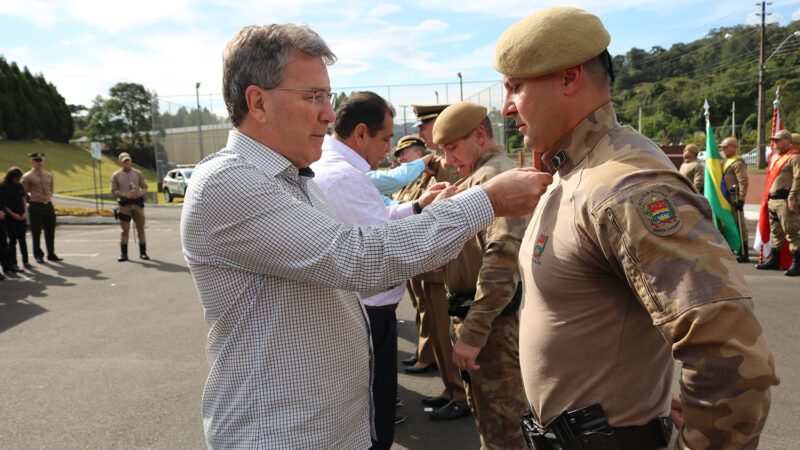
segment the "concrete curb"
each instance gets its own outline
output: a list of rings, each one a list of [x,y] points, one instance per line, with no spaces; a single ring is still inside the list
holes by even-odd
[[[57,225],[100,225],[115,224],[116,220],[112,217],[92,216],[83,217],[75,216],[58,216],[56,220]]]
[[[94,200],[77,197],[74,197],[62,195],[53,195],[53,199],[57,200],[61,199],[82,202],[86,203],[88,208],[93,208],[95,204]],[[147,208],[177,208],[182,207],[182,203],[162,204],[146,203],[145,206]],[[104,200],[104,209],[111,210],[117,204],[112,200]]]

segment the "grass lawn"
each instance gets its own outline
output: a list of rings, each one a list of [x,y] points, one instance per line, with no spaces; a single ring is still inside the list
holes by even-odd
[[[75,145],[56,143],[45,141],[0,141],[0,169],[3,177],[8,169],[13,166],[18,166],[25,172],[30,169],[29,153],[38,152],[45,153],[45,169],[54,174],[55,193],[61,195],[93,198],[93,180],[99,180],[98,192],[110,194],[111,176],[119,167],[115,158],[105,154],[97,166],[102,172],[102,179],[99,178],[100,172],[96,173],[97,178],[93,178],[93,162],[90,151]],[[134,164],[136,168],[142,171],[149,184],[148,190],[154,193],[157,189],[155,170],[143,168]],[[163,195],[159,193],[159,203],[164,203]]]

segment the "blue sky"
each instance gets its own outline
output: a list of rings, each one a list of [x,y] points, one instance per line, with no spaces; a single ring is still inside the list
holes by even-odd
[[[632,47],[649,49],[656,44],[666,48],[677,42],[688,42],[705,36],[710,29],[741,24],[758,24],[755,1],[627,0],[604,1],[444,0],[375,1],[357,0],[135,0],[0,0],[0,55],[45,76],[70,103],[89,105],[96,95],[107,96],[108,88],[119,81],[140,83],[159,94],[163,108],[195,103],[195,82],[200,82],[201,104],[221,113],[224,109],[221,103],[221,52],[228,39],[243,25],[277,22],[306,23],[317,31],[338,56],[338,62],[330,68],[332,87],[350,90],[368,87],[396,103],[435,103],[437,91],[441,102],[454,101],[458,95],[457,71],[463,74],[465,97],[488,86],[480,81],[500,79],[491,66],[496,39],[510,24],[542,7],[561,5],[581,7],[599,15],[612,35],[611,54],[622,54]],[[785,24],[800,18],[800,1],[772,1],[768,21]],[[400,85],[422,84],[414,87]]]

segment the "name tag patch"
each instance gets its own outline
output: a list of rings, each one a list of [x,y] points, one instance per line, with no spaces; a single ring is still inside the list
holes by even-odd
[[[651,189],[635,198],[634,202],[637,206],[637,210],[644,223],[651,233],[660,236],[668,236],[676,234],[682,228],[682,220],[669,195],[663,191],[658,189]]]

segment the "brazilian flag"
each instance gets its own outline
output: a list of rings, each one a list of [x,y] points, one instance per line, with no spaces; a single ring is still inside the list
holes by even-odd
[[[734,253],[740,253],[741,241],[739,232],[734,216],[733,209],[723,190],[722,168],[718,149],[710,122],[707,117],[706,122],[706,152],[704,194],[710,204],[715,225],[728,243]]]

